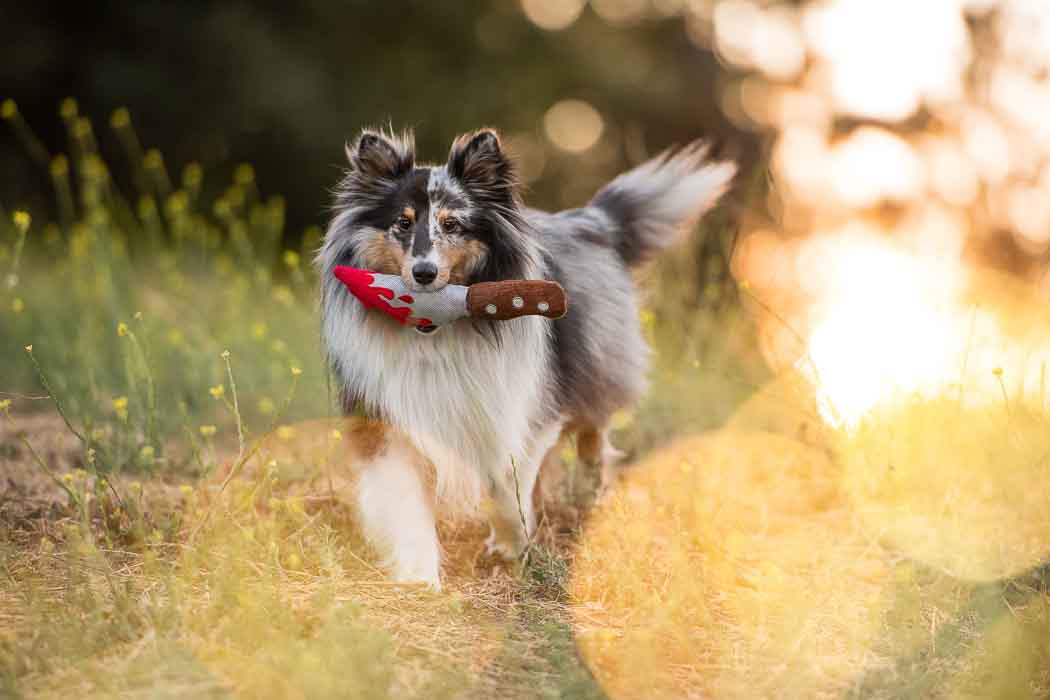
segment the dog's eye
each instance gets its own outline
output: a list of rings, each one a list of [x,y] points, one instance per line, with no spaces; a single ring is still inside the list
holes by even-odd
[[[398,219],[397,223],[398,227],[402,230],[406,230],[410,229],[412,225],[412,221],[407,217],[403,216]]]
[[[442,228],[445,233],[452,233],[456,232],[459,228],[459,223],[457,220],[450,218],[446,218],[442,223]]]

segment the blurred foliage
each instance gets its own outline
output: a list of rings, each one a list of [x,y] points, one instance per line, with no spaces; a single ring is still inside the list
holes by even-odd
[[[79,114],[77,102],[66,99],[61,106],[75,158],[55,157],[48,165],[52,191],[60,205],[58,221],[42,223],[20,210],[0,223],[0,270],[5,273],[0,298],[0,364],[6,367],[0,391],[12,392],[19,411],[46,405],[25,397],[40,392],[50,397],[81,440],[85,466],[99,470],[172,466],[208,472],[215,464],[216,444],[243,443],[247,424],[272,431],[278,424],[333,413],[333,391],[323,359],[315,301],[316,278],[310,260],[322,233],[318,226],[308,228],[299,247],[287,247],[285,199],[261,195],[253,166],[241,163],[218,195],[210,198],[201,185],[212,175],[195,161],[173,173],[159,150],[147,150],[127,189],[120,187],[96,145],[102,135],[112,134],[134,152],[140,142],[128,111],[119,109],[101,130]],[[618,442],[635,454],[677,433],[718,426],[765,374],[751,343],[751,325],[741,316],[729,273],[732,232],[724,213],[712,215],[702,231],[650,271],[651,307],[640,319],[656,350],[653,391],[636,415],[625,413],[617,418]],[[21,113],[9,111],[7,119],[14,132],[31,129]]]
[[[197,454],[233,424],[229,397],[210,397],[208,390],[228,380],[219,352],[229,349],[242,392],[240,408],[249,422],[274,418],[287,391],[290,366],[304,368],[300,389],[285,418],[324,415],[331,403],[321,359],[308,262],[327,216],[328,193],[344,163],[343,143],[364,125],[383,123],[415,127],[421,159],[441,160],[455,134],[483,125],[499,126],[522,161],[529,203],[552,208],[580,205],[609,177],[667,145],[706,136],[738,139],[716,106],[718,71],[714,56],[690,41],[682,17],[649,17],[628,27],[609,23],[588,6],[568,30],[548,33],[527,19],[518,3],[473,1],[455,4],[310,2],[292,5],[112,3],[76,7],[48,1],[5,14],[11,60],[0,66],[5,129],[0,129],[0,270],[13,266],[18,233],[10,224],[12,211],[25,209],[34,217],[17,280],[2,292],[0,326],[4,390],[32,393],[40,385],[22,347],[32,342],[36,359],[90,445],[120,438],[106,459],[130,466],[144,447],[161,457],[167,440],[193,435]],[[683,411],[653,391],[652,420],[621,417],[621,443],[640,450],[678,430],[716,426],[762,374],[724,340],[717,326],[737,308],[727,270],[734,225],[723,216],[716,228],[652,275],[658,294],[675,300],[645,320],[659,347],[657,386],[688,382],[697,410]],[[597,142],[576,154],[557,146],[544,119],[552,104],[579,99],[600,114]],[[121,322],[134,334],[117,337]]]
[[[331,405],[316,318],[310,252],[282,248],[284,200],[259,196],[251,167],[240,166],[225,193],[213,202],[200,198],[201,167],[191,163],[174,181],[180,187],[161,200],[148,192],[129,202],[115,186],[106,165],[86,137],[78,140],[78,164],[55,175],[56,182],[75,180],[82,202],[70,208],[68,225],[35,224],[21,211],[0,240],[0,267],[5,273],[0,299],[0,365],[4,366],[3,391],[13,392],[19,408],[34,405],[22,396],[44,390],[80,437],[92,466],[104,470],[128,467],[151,468],[168,460],[205,467],[216,426],[271,425],[280,416],[323,415]],[[307,236],[307,248],[314,248],[321,233],[316,228]],[[300,397],[292,404],[292,388],[300,383]],[[182,447],[169,455],[173,439]],[[169,175],[152,174],[167,183]],[[156,169],[164,170],[159,154]]]
[[[458,3],[402,2],[207,3],[107,2],[76,5],[50,0],[0,11],[7,41],[0,83],[53,154],[68,150],[61,128],[54,121],[55,105],[71,94],[80,101],[82,113],[99,122],[124,105],[133,111],[140,134],[166,154],[176,172],[190,161],[200,161],[211,174],[204,190],[221,188],[235,159],[253,162],[267,188],[287,195],[291,237],[320,220],[343,158],[342,144],[363,126],[388,123],[415,128],[422,159],[442,160],[455,134],[485,125],[496,126],[537,152],[533,161],[544,162],[542,178],[534,184],[534,203],[551,208],[581,204],[600,183],[627,165],[666,146],[703,136],[740,138],[717,108],[719,74],[714,56],[689,41],[682,18],[650,18],[629,27],[610,25],[589,8],[568,30],[548,33],[528,21],[516,2],[473,0]],[[580,156],[561,153],[543,139],[543,115],[556,101],[568,98],[585,99],[602,113],[606,125],[601,143]],[[0,135],[0,201],[39,212],[53,205],[46,195],[47,173],[36,171],[9,133]],[[112,159],[122,148],[112,136],[100,136],[100,148]]]

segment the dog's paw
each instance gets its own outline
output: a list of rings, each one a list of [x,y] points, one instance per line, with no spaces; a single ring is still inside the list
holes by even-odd
[[[425,586],[435,592],[441,592],[442,586],[439,575],[422,575],[410,572],[394,572],[391,577],[394,582],[401,584],[419,586]]]
[[[417,557],[415,558],[404,558],[399,561],[392,561],[388,560],[383,563],[393,581],[400,584],[407,584],[424,585],[435,591],[441,591],[442,587],[440,576],[440,566],[437,558],[425,557]]]
[[[508,561],[513,561],[519,558],[523,550],[523,546],[513,542],[508,542],[503,538],[498,537],[495,529],[492,529],[489,535],[484,542],[486,554],[490,556],[501,558]]]

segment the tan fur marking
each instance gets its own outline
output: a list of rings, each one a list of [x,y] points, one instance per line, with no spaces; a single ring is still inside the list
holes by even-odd
[[[409,219],[415,224],[416,218],[416,211],[412,206],[407,206],[402,210],[402,215]]]
[[[357,421],[353,421],[348,427],[350,432],[351,444],[362,459],[371,459],[377,456],[387,444],[389,427],[384,422],[371,419],[364,419]]]
[[[456,284],[464,284],[470,273],[480,265],[487,253],[487,246],[482,242],[475,240],[467,240],[455,245],[442,245],[440,250],[445,264],[449,270],[449,282]]]
[[[592,465],[599,465],[602,460],[601,450],[602,446],[601,434],[594,426],[588,426],[579,430],[577,437],[577,452],[580,459],[585,463]]]
[[[400,244],[392,240],[383,232],[377,232],[368,242],[363,251],[363,256],[367,269],[384,274],[396,275],[401,273],[404,257],[404,250]]]

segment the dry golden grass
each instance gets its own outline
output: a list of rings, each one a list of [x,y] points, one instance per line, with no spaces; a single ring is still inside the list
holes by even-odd
[[[138,494],[139,512],[148,514],[146,540],[115,542],[105,534],[114,513],[131,507],[95,497],[96,478],[81,473],[66,480],[89,504],[81,511],[66,510],[48,479],[20,480],[34,486],[26,498],[52,503],[49,513],[17,513],[22,528],[5,536],[0,565],[0,616],[4,631],[0,648],[0,689],[30,697],[141,697],[229,696],[252,698],[398,697],[556,697],[567,687],[577,688],[577,697],[591,697],[599,692],[575,656],[560,580],[564,566],[561,555],[539,548],[534,562],[521,571],[483,555],[484,529],[477,523],[444,523],[441,535],[447,551],[444,593],[391,584],[371,562],[370,552],[356,534],[351,511],[329,489],[327,465],[352,472],[345,420],[300,423],[267,438],[239,474],[179,485],[115,479],[116,492]],[[567,554],[566,539],[549,520],[542,539]],[[149,529],[169,516],[174,527]]]
[[[612,697],[943,697],[1038,696],[1050,692],[1050,603],[1044,579],[1020,571],[1050,538],[1037,509],[1045,495],[1035,470],[1012,480],[973,456],[1000,433],[994,420],[965,439],[945,424],[946,443],[923,440],[928,450],[907,453],[928,478],[859,467],[871,450],[901,450],[912,435],[887,429],[828,445],[825,433],[805,432],[800,441],[794,420],[783,424],[788,435],[740,427],[683,439],[633,466],[590,516],[576,542],[577,513],[555,503],[543,503],[547,515],[532,562],[521,569],[490,560],[483,553],[484,528],[477,523],[443,523],[446,593],[393,585],[375,568],[339,492],[352,478],[353,448],[346,419],[303,422],[275,432],[227,483],[228,470],[193,484],[115,479],[118,493],[136,493],[144,541],[131,524],[118,529],[120,504],[97,496],[84,511],[64,510],[54,484],[40,477],[19,479],[30,491],[6,502],[48,507],[16,513],[20,527],[5,534],[0,589],[2,687],[30,697],[334,697]],[[960,546],[957,559],[986,566],[986,549],[967,550],[942,520],[950,515],[1011,553],[1008,585],[980,585],[937,558],[947,544]],[[731,424],[765,421],[778,410],[749,403]],[[935,470],[950,449],[971,458],[965,468]],[[899,512],[928,518],[925,541]],[[1042,432],[1032,429],[1016,445],[1039,450]],[[93,493],[92,476],[71,478],[79,493]],[[974,424],[975,416],[963,413],[957,430]],[[578,663],[577,647],[601,688]],[[922,425],[915,405],[908,425]],[[54,460],[63,459],[56,431]]]
[[[583,534],[572,577],[571,594],[583,651],[602,685],[615,698],[692,697],[856,697],[999,696],[999,689],[1018,689],[1024,696],[1050,693],[1050,603],[1045,572],[1017,579],[1015,584],[984,588],[941,568],[948,544],[954,561],[983,567],[987,563],[971,545],[980,537],[1004,551],[1024,552],[1023,562],[1048,554],[1050,527],[1026,505],[1004,518],[1008,505],[976,484],[997,481],[988,462],[975,464],[946,501],[942,478],[909,478],[892,503],[868,480],[858,487],[854,461],[839,454],[856,455],[856,444],[829,449],[771,432],[729,429],[678,441],[635,466],[621,487],[602,505]],[[944,535],[923,540],[913,526],[886,534],[895,517],[874,518],[873,507],[902,510],[934,501],[958,523],[989,507],[967,542],[949,536],[935,520],[924,535]],[[760,422],[778,414],[777,407],[749,406],[738,422]],[[1030,473],[1024,476],[1033,487],[1029,505],[1046,504],[1043,483]],[[977,433],[956,448],[964,451],[989,435]],[[1018,528],[1011,538],[1002,536],[1008,527]],[[782,386],[765,394],[782,396]],[[930,464],[916,458],[916,470]],[[1009,659],[1009,674],[998,668]],[[794,419],[784,426],[795,433]]]

